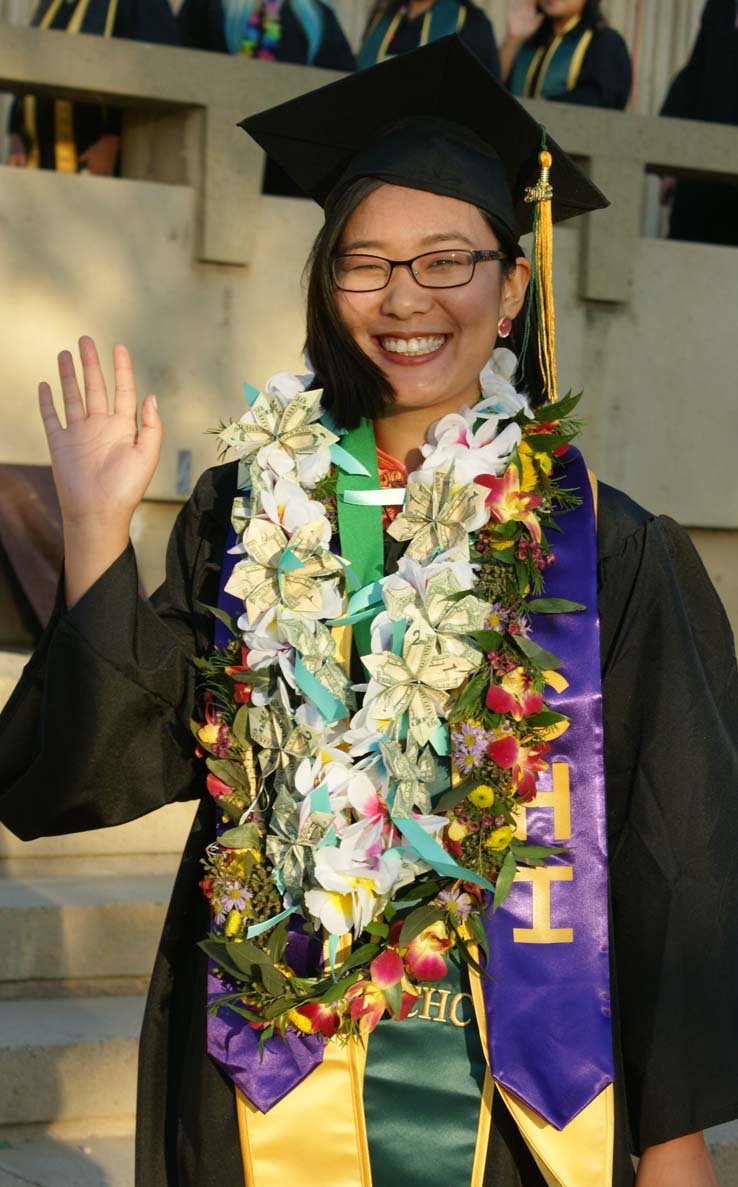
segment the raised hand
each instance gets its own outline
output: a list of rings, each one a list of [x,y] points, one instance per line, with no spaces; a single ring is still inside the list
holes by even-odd
[[[522,42],[526,40],[538,30],[544,18],[537,8],[536,0],[508,0],[507,11],[507,36],[514,40]]]
[[[50,452],[55,482],[63,516],[67,597],[72,605],[125,548],[128,538],[131,518],[153,476],[160,452],[162,427],[154,396],[147,396],[142,405],[140,429],[137,422],[138,403],[130,357],[124,345],[114,348],[115,392],[112,412],[94,341],[84,336],[79,344],[84,384],[84,399],[80,391],[71,352],[63,351],[58,360],[66,423],[62,426],[48,382],[39,385],[39,401]]]

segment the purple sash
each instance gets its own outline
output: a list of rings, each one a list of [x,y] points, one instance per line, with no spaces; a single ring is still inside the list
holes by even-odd
[[[563,534],[551,537],[557,558],[547,571],[545,595],[584,603],[587,609],[577,613],[535,616],[533,640],[558,657],[569,688],[546,696],[551,708],[570,717],[570,728],[551,744],[549,771],[539,774],[537,801],[525,810],[528,838],[532,843],[568,845],[569,851],[536,873],[541,883],[516,881],[508,898],[487,924],[492,980],[482,982],[490,1037],[490,1059],[494,1078],[560,1130],[613,1080],[609,977],[607,856],[597,581],[596,522],[590,481],[581,454],[571,446],[565,457],[565,485],[580,495],[582,504],[562,517]]]
[[[493,1076],[557,1128],[562,1128],[613,1079],[610,1018],[605,807],[596,567],[597,557],[594,507],[587,471],[579,452],[570,447],[565,460],[567,486],[581,495],[582,505],[561,518],[565,533],[555,536],[556,562],[548,568],[545,595],[585,603],[586,612],[536,616],[533,639],[560,659],[569,688],[547,696],[550,707],[570,717],[570,728],[550,746],[551,769],[538,777],[539,805],[525,809],[528,837],[533,843],[570,845],[570,851],[535,873],[541,884],[517,881],[504,905],[487,923],[493,980],[483,981]],[[323,1037],[293,1033],[267,1041],[260,1061],[259,1036],[240,1016],[222,1008],[217,1015],[208,1014],[208,1051],[252,1103],[264,1113],[299,1083],[322,1061]],[[224,590],[238,557],[228,554],[237,539],[232,528],[226,544],[218,605],[235,617],[242,613],[242,604]],[[209,961],[209,1001],[229,988],[214,975]],[[227,629],[216,619],[215,644],[222,649],[231,639]]]

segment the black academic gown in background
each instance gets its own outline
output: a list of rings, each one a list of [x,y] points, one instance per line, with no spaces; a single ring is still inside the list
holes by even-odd
[[[738,126],[738,7],[735,0],[707,0],[698,36],[689,61],[673,81],[661,111],[662,115]],[[738,184],[683,180],[678,182],[671,213],[669,236],[673,239],[738,246]]]
[[[222,0],[185,0],[178,17],[183,45],[188,47],[223,53],[230,53],[226,39]],[[336,16],[328,5],[319,0],[323,21],[323,30],[319,48],[311,66],[352,73],[356,67],[354,56]],[[281,35],[275,51],[275,61],[286,64],[307,65],[309,48],[307,35],[288,2],[284,2],[280,11]],[[267,158],[265,165],[263,192],[271,195],[295,197],[305,197],[304,193],[279,166]]]
[[[625,110],[629,99],[632,83],[632,65],[627,45],[618,31],[607,25],[599,25],[591,30],[592,37],[586,51],[575,87],[544,95],[550,101],[619,110]],[[547,36],[539,32],[525,45],[548,48],[554,40],[553,32]],[[531,81],[528,97],[534,96],[545,55]]]
[[[118,0],[112,36],[158,44],[180,45],[179,31],[168,0]],[[76,103],[73,109],[75,143],[79,156],[106,134],[120,134],[121,115],[119,110],[99,105]],[[36,114],[37,136],[40,153],[40,168],[55,169],[55,119],[53,98],[39,95],[36,99]],[[80,32],[103,36],[112,0],[90,0]],[[8,131],[22,136],[29,147],[29,130],[25,127],[22,99],[16,99],[11,107]],[[48,28],[65,31],[77,5],[69,0],[64,0]],[[34,13],[31,24],[38,27],[51,7],[53,0],[41,0]]]
[[[466,11],[464,22],[458,34],[460,39],[479,59],[499,81],[501,74],[499,54],[492,24],[484,12],[476,4],[464,4]],[[395,56],[411,52],[420,47],[423,28],[426,13],[420,13],[412,18],[404,16],[387,48],[387,56]]]
[[[599,499],[599,574],[609,839],[617,1110],[614,1187],[632,1187],[630,1152],[738,1117],[738,862],[738,682],[731,634],[724,612],[690,541],[673,520],[653,517],[621,494],[601,484]],[[208,931],[208,906],[198,886],[204,849],[214,837],[214,811],[188,725],[195,695],[195,672],[188,658],[212,646],[212,616],[236,475],[234,464],[206,472],[177,522],[168,550],[166,583],[149,604],[139,598],[134,553],[125,552],[69,612],[61,603],[0,720],[0,818],[22,839],[122,823],[175,800],[202,800],[179,872],[157,955],[142,1034],[139,1079],[137,1187],[236,1187],[243,1182],[232,1086],[205,1054],[205,957],[195,945]],[[545,1187],[497,1093],[486,1177],[486,1187]]]

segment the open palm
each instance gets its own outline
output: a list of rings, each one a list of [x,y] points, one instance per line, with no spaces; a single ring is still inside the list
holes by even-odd
[[[518,40],[526,40],[536,32],[544,19],[542,14],[538,11],[536,0],[508,0],[507,13],[507,22],[508,34]]]
[[[142,404],[140,428],[137,420],[138,406],[134,376],[128,351],[122,344],[114,348],[115,393],[112,412],[95,344],[90,337],[84,337],[78,342],[84,382],[84,398],[81,394],[71,353],[66,350],[59,355],[58,364],[67,427],[61,424],[49,383],[39,385],[39,402],[49,447],[55,482],[65,524],[105,523],[127,527],[155,471],[161,447],[162,427],[154,396],[148,396]]]

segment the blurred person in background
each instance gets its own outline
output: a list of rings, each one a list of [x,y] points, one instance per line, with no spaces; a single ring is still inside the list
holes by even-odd
[[[734,0],[708,0],[704,9],[700,29],[689,61],[673,80],[660,114],[672,117],[738,125],[738,3]],[[735,183],[680,180],[666,176],[662,183],[661,197],[664,206],[672,202],[669,233],[671,239],[738,246],[738,187]]]
[[[307,65],[349,72],[355,69],[354,56],[336,17],[328,5],[316,0],[220,0],[185,0],[178,16],[183,43],[190,47],[286,63]]]
[[[100,104],[74,103],[64,100],[30,94],[15,99],[10,112],[8,165],[20,167],[37,167],[65,172],[77,172],[85,169],[94,174],[108,176],[116,172],[120,146],[121,116],[119,110]],[[176,21],[166,0],[42,0],[34,12],[31,24],[37,28],[176,45],[180,42]]]
[[[335,15],[329,5],[317,0],[185,0],[178,17],[183,44],[189,47],[288,64],[305,65],[350,72],[356,69],[354,55]],[[263,192],[271,195],[303,198],[304,194],[278,165],[267,158],[264,169]]]
[[[629,52],[621,35],[606,23],[602,14],[600,0],[519,0],[509,0],[506,36],[500,50],[503,77],[514,96],[525,98],[543,98],[555,101],[624,110],[631,90],[632,72]]]
[[[358,57],[359,69],[372,66],[388,57],[406,53],[441,37],[456,33],[496,77],[500,77],[499,57],[493,29],[489,19],[476,4],[460,0],[380,0],[372,9]]]

